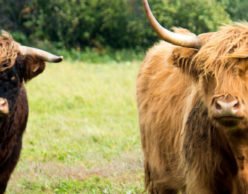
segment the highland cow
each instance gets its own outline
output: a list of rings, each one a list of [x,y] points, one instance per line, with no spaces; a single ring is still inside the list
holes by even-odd
[[[221,27],[220,31],[202,34],[196,36],[187,30],[179,28],[173,32],[169,31],[160,25],[153,15],[148,4],[147,0],[143,0],[150,23],[159,36],[166,40],[159,43],[149,50],[141,66],[137,80],[137,97],[141,138],[144,156],[145,186],[149,193],[170,194],[182,193],[191,194],[248,194],[248,189],[248,23],[238,23]]]
[[[60,62],[62,58],[41,50],[34,48],[23,46],[14,41],[6,32],[2,32],[0,39],[0,193],[4,193],[6,189],[7,183],[13,170],[15,167],[19,158],[22,145],[22,139],[23,133],[26,127],[28,116],[28,104],[24,82],[31,80],[33,78],[45,70],[45,62]]]

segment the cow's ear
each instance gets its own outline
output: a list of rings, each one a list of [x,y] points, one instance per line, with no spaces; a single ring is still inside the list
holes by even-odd
[[[22,56],[18,57],[18,64],[20,64],[21,72],[22,76],[25,81],[28,81],[35,77],[44,71],[45,67],[45,63],[44,60],[39,59],[39,58],[34,56],[26,55],[27,56]]]
[[[195,64],[193,59],[196,54],[197,54],[198,50],[199,49],[181,47],[177,47],[173,50],[172,55],[173,65],[179,68],[185,73],[189,75],[194,77],[195,78],[193,79],[198,78],[200,71],[199,67]]]

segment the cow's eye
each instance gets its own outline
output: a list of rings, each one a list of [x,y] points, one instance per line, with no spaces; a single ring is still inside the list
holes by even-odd
[[[14,76],[13,76],[11,77],[11,81],[13,81],[17,78]]]

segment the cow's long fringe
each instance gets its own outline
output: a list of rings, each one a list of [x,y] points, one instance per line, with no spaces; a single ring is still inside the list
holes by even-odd
[[[203,70],[204,74],[212,73],[217,77],[221,72],[231,70],[235,66],[239,65],[241,60],[248,62],[248,23],[236,23],[233,25],[229,25],[221,27],[220,31],[214,32],[209,34],[208,38],[194,58],[193,63],[199,64],[201,69]]]
[[[16,60],[18,54],[18,50],[16,45],[13,39],[7,32],[3,31],[1,31],[0,38],[0,71],[4,71],[6,69],[11,68],[14,64]]]

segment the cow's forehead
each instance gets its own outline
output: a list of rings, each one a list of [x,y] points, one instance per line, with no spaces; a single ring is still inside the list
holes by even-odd
[[[18,54],[18,50],[14,41],[10,36],[4,35],[5,36],[0,36],[0,71],[2,71],[8,68],[10,68],[14,65]]]
[[[194,62],[200,65],[204,71],[209,72],[216,72],[231,69],[236,66],[240,64],[240,61],[244,61],[247,62],[248,56],[248,23],[237,23],[237,24],[225,26],[218,31],[211,34],[206,42],[202,46],[194,58]]]

